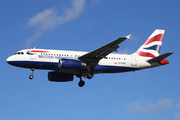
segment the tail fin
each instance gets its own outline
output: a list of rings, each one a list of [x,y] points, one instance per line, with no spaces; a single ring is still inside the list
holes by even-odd
[[[138,56],[147,57],[154,58],[158,56],[159,56],[160,49],[162,44],[163,38],[165,31],[166,30],[156,29],[145,42],[136,52],[136,54],[140,55]]]

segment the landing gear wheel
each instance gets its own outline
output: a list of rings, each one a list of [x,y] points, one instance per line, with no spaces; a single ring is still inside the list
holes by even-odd
[[[33,78],[34,68],[31,68],[31,75],[29,77],[30,80],[34,79]]]
[[[33,75],[31,75],[30,74],[29,79],[33,79]]]
[[[83,87],[85,84],[86,83],[82,80],[80,80],[79,84],[78,82],[79,87]]]
[[[87,78],[89,79],[93,78],[94,75],[91,73],[87,73]]]

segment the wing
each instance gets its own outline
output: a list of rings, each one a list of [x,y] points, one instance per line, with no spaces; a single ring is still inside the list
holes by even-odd
[[[82,61],[83,62],[91,64],[93,63],[96,64],[95,66],[98,64],[99,60],[103,59],[101,58],[106,58],[107,55],[114,51],[117,51],[117,48],[119,48],[119,44],[128,38],[129,40],[131,35],[129,35],[125,37],[121,37],[116,40],[113,41],[97,49],[86,54],[79,57],[78,59]]]

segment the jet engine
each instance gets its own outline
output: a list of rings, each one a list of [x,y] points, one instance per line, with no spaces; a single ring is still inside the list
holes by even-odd
[[[60,59],[59,62],[59,68],[70,68],[74,69],[81,68],[85,68],[86,67],[86,63],[84,63],[78,60],[70,59]]]
[[[74,75],[65,73],[57,72],[48,72],[48,79],[49,81],[58,82],[64,82],[73,81],[73,76]]]

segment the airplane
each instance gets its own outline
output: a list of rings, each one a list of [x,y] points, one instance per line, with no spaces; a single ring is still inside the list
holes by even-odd
[[[115,54],[111,52],[117,52],[120,43],[127,39],[130,39],[130,35],[124,37],[120,37],[117,39],[101,47],[90,52],[72,51],[61,50],[39,49],[34,48],[32,49],[27,49],[21,50],[17,52],[13,55],[7,58],[7,63],[14,66],[23,68],[27,68],[31,69],[31,74],[28,79],[33,79],[33,74],[35,69],[50,70],[53,70],[48,73],[48,80],[54,82],[64,82],[73,81],[75,75],[80,79],[79,84],[78,82],[79,87],[84,87],[85,83],[82,79],[82,77],[89,79],[93,78],[94,74],[107,73],[117,73],[133,71],[156,67],[164,65],[169,64],[169,61],[164,59],[173,54],[173,52],[169,52],[159,56],[160,49],[162,45],[165,30],[160,29],[156,29],[149,37],[139,49],[134,53],[129,55],[125,54]]]

